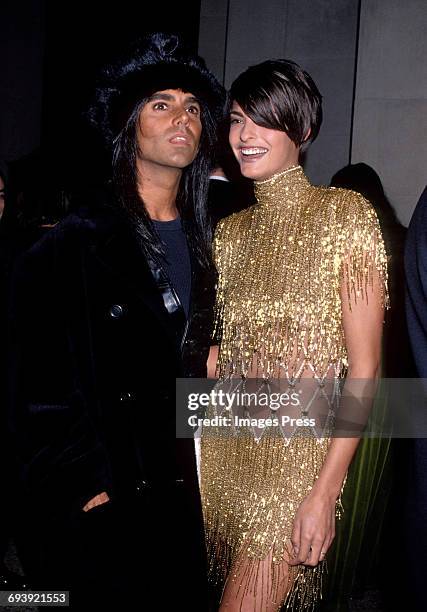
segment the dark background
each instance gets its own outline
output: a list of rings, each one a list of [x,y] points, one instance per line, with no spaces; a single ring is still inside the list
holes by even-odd
[[[188,0],[184,3],[157,1],[115,2],[111,4],[98,1],[56,2],[52,0],[3,0],[1,4],[0,56],[3,60],[2,77],[0,81],[0,157],[10,161],[21,160],[21,164],[40,168],[40,172],[49,174],[49,182],[66,187],[80,176],[95,173],[100,161],[87,138],[81,115],[88,101],[98,70],[120,49],[129,42],[146,33],[159,30],[178,33],[193,50],[197,51],[199,30],[200,4],[199,0]]]
[[[47,151],[62,151],[64,155],[55,175],[69,186],[74,180],[75,168],[81,176],[97,174],[97,149],[95,144],[91,147],[85,133],[81,112],[86,106],[98,71],[103,64],[130,41],[145,33],[158,30],[179,33],[197,52],[200,7],[198,1],[190,0],[168,4],[158,0],[149,2],[116,2],[109,6],[106,2],[67,3],[59,2],[47,2],[46,21],[46,50],[44,66],[44,90],[42,120],[42,144]],[[58,158],[53,154],[52,162]]]

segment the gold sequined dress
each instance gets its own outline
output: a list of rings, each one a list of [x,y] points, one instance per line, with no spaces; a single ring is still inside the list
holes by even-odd
[[[256,204],[223,220],[217,227],[214,244],[214,256],[219,275],[216,309],[216,333],[220,340],[218,367],[220,385],[244,381],[255,374],[264,380],[283,379],[292,388],[303,372],[310,371],[312,381],[322,387],[327,376],[337,380],[345,373],[347,358],[341,312],[342,286],[347,300],[368,299],[375,270],[380,276],[383,302],[387,301],[386,256],[377,218],[372,206],[359,194],[347,190],[312,186],[299,165],[255,184]],[[246,587],[254,592],[261,587],[270,602],[276,602],[278,611],[284,603],[295,610],[312,610],[320,594],[323,563],[314,568],[300,566],[290,570],[294,583],[285,603],[280,597],[278,586],[281,566],[287,554],[295,513],[317,478],[329,446],[330,437],[310,435],[308,428],[296,428],[291,437],[278,436],[275,428],[266,428],[259,437],[249,428],[218,427],[204,427],[201,439],[201,489],[207,539],[210,578],[221,590],[231,571],[243,563],[247,573]],[[258,585],[257,568],[267,557],[272,560],[270,585]]]

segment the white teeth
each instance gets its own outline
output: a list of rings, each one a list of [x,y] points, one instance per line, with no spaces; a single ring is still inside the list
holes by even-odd
[[[263,154],[267,152],[267,149],[263,148],[256,147],[253,147],[249,148],[241,148],[241,153],[244,155],[252,155]]]

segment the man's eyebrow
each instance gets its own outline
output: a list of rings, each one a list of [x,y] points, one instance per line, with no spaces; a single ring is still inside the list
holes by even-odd
[[[161,93],[155,93],[149,97],[149,101],[153,101],[157,100],[164,101],[174,101],[176,97],[171,94]],[[190,103],[188,102],[200,104],[199,100],[194,96],[190,95],[192,96],[187,96],[185,99],[185,103]]]
[[[186,97],[185,101],[188,102],[196,103],[200,105],[200,103],[196,96],[189,96],[187,97]]]
[[[149,97],[149,101],[155,100],[159,100],[172,101],[174,98],[175,97],[170,94],[160,93],[154,93]]]

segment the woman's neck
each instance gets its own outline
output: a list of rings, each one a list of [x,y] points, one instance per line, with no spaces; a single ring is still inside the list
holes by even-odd
[[[305,193],[311,186],[301,166],[296,165],[274,175],[268,179],[254,182],[254,191],[258,204],[267,208],[281,206],[286,202],[299,201],[301,195]]]

